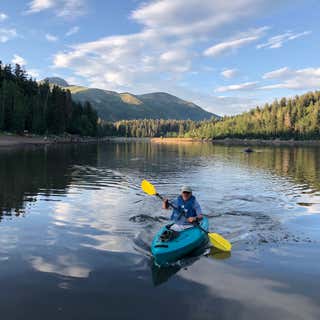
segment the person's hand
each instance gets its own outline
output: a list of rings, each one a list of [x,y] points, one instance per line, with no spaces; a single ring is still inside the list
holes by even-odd
[[[168,209],[169,207],[169,203],[168,199],[164,199],[163,202],[163,206],[162,204],[163,209]]]
[[[190,223],[192,223],[196,221],[196,217],[190,217],[186,220]]]

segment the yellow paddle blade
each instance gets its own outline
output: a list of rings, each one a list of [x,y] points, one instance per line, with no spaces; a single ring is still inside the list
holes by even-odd
[[[155,188],[149,181],[145,180],[143,180],[141,184],[141,187],[143,191],[149,195],[156,195],[157,193],[157,192]]]
[[[211,243],[214,247],[222,251],[229,252],[231,251],[232,246],[230,242],[222,237],[222,236],[216,233],[208,233],[208,236]]]

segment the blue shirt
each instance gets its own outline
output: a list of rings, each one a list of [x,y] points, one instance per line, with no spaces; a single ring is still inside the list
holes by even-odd
[[[189,223],[184,215],[180,216],[179,221],[177,218],[175,215],[175,214],[177,215],[178,214],[176,210],[173,210],[172,214],[171,219],[175,221],[176,224],[189,224]],[[201,215],[202,213],[202,211],[200,205],[197,200],[193,197],[194,198],[193,202],[193,206],[192,208],[195,212],[196,216]],[[180,195],[179,197],[171,202],[175,207],[179,207],[179,203],[181,205],[180,200],[179,202]]]
[[[200,205],[198,201],[196,199],[194,202],[194,207],[193,207],[196,212],[197,216],[202,214],[202,210]],[[178,205],[178,200],[176,199],[170,202],[172,203],[172,204],[177,207]]]

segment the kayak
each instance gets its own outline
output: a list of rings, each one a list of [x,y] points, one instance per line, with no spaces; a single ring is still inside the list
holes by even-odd
[[[159,266],[164,266],[174,262],[178,260],[191,252],[208,241],[208,237],[206,233],[196,226],[184,230],[179,232],[178,236],[173,239],[169,241],[162,241],[160,237],[167,228],[164,225],[159,231],[154,238],[152,243],[151,250],[154,260],[155,264]],[[200,225],[203,229],[208,231],[209,224],[208,220],[205,216],[200,222]]]

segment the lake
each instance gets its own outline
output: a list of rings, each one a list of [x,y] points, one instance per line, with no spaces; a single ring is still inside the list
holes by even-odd
[[[320,319],[320,247],[320,147],[256,147],[254,153],[246,154],[241,146],[231,147],[197,143],[168,145],[138,141],[75,145],[46,146],[0,149],[0,282],[0,307],[2,319],[184,319]],[[168,268],[160,269],[153,265],[149,249],[152,238],[162,225],[167,223],[170,212],[161,209],[161,203],[155,198],[145,195],[140,189],[141,179],[147,179],[154,183],[159,193],[174,199],[183,183],[192,185],[194,192],[210,222],[210,231],[219,233],[232,242],[233,248],[231,255],[206,248]]]

